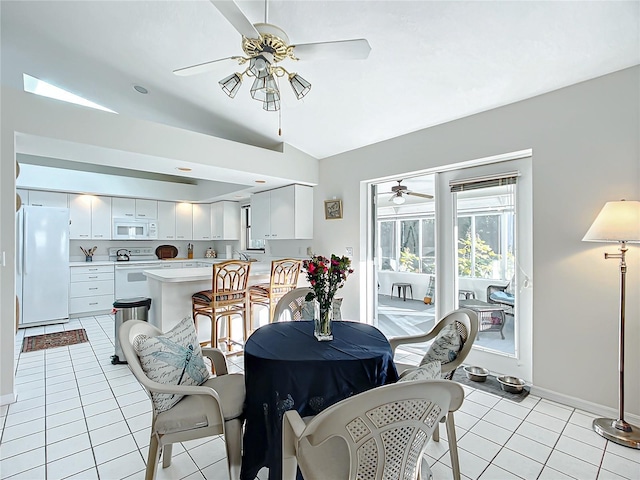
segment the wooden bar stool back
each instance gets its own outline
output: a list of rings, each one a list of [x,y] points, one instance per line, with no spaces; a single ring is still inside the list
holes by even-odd
[[[302,260],[290,259],[272,260],[270,278],[270,283],[258,284],[254,285],[249,288],[249,292],[251,308],[251,319],[253,316],[253,309],[254,305],[261,305],[269,308],[269,323],[273,322],[275,308],[278,302],[284,295],[297,287],[298,278],[302,264]]]
[[[247,284],[250,271],[250,262],[237,260],[232,260],[213,265],[212,289],[198,292],[192,295],[192,315],[197,328],[196,315],[207,316],[211,321],[211,346],[217,348],[219,342],[224,342],[226,346],[226,353],[232,353],[232,344],[238,344],[232,341],[231,334],[231,318],[236,315],[241,316],[243,323],[243,341],[247,340],[247,314],[248,292]],[[218,337],[218,320],[223,317],[227,319],[225,337]],[[201,342],[205,344],[210,342]]]

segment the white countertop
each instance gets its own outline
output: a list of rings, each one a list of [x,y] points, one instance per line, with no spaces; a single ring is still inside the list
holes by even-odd
[[[143,270],[143,274],[158,281],[168,283],[175,283],[207,280],[211,280],[212,276],[212,269],[209,267],[198,267],[196,268],[181,268],[167,269]],[[269,262],[252,262],[250,273],[250,277],[261,275],[270,275],[271,266]]]
[[[158,259],[122,261],[96,260],[90,262],[82,261],[70,261],[68,266],[74,267],[98,265],[96,266],[124,265],[147,264],[153,263],[178,262],[188,263],[191,262],[198,262],[211,264],[227,261],[226,259],[215,258],[196,258],[194,259],[181,258],[177,259],[166,259],[162,260]]]

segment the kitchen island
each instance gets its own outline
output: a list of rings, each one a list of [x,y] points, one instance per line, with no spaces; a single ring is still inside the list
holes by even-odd
[[[146,270],[142,273],[147,277],[150,289],[151,307],[149,314],[149,322],[164,332],[168,331],[186,316],[191,316],[191,298],[193,294],[199,291],[212,289],[212,267],[199,267],[197,268],[182,268],[163,270]],[[269,283],[271,262],[252,262],[248,285],[259,283]],[[206,318],[199,317],[198,324],[198,337],[201,342],[211,338],[211,324]],[[219,326],[223,327],[224,322]]]

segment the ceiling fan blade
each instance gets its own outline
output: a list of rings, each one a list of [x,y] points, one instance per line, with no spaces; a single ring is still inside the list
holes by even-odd
[[[429,199],[433,199],[434,198],[432,195],[420,193],[405,191],[406,194],[409,195],[425,198]]]
[[[347,40],[327,42],[322,42],[294,45],[294,55],[301,60],[350,59],[366,59],[369,55],[371,48],[367,39],[355,39],[353,40]]]
[[[210,71],[214,69],[214,64],[226,60],[230,60],[238,57],[227,57],[219,59],[178,69],[173,71],[174,74],[180,76],[188,76],[195,75],[203,73]]]
[[[254,26],[247,18],[234,1],[224,0],[209,0],[242,36],[249,38],[260,38],[260,35]]]

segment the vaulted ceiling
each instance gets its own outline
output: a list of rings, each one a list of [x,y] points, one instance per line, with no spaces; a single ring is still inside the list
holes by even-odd
[[[218,62],[210,72],[183,78],[172,73],[176,68],[241,54],[241,36],[210,1],[153,1],[1,1],[2,84],[21,89],[23,72],[47,81],[123,114],[272,149],[282,141],[320,159],[527,98],[640,63],[640,3],[636,1],[570,2],[548,1],[252,1],[238,0],[238,5],[252,22],[264,22],[267,6],[267,21],[284,29],[294,44],[366,37],[373,49],[366,60],[283,61],[283,65],[312,82],[312,90],[301,101],[296,100],[288,86],[283,85],[281,114],[265,111],[249,94],[250,81],[245,83],[233,100],[224,95],[217,82],[241,68],[232,60]],[[138,84],[150,91],[144,96],[132,88]]]

